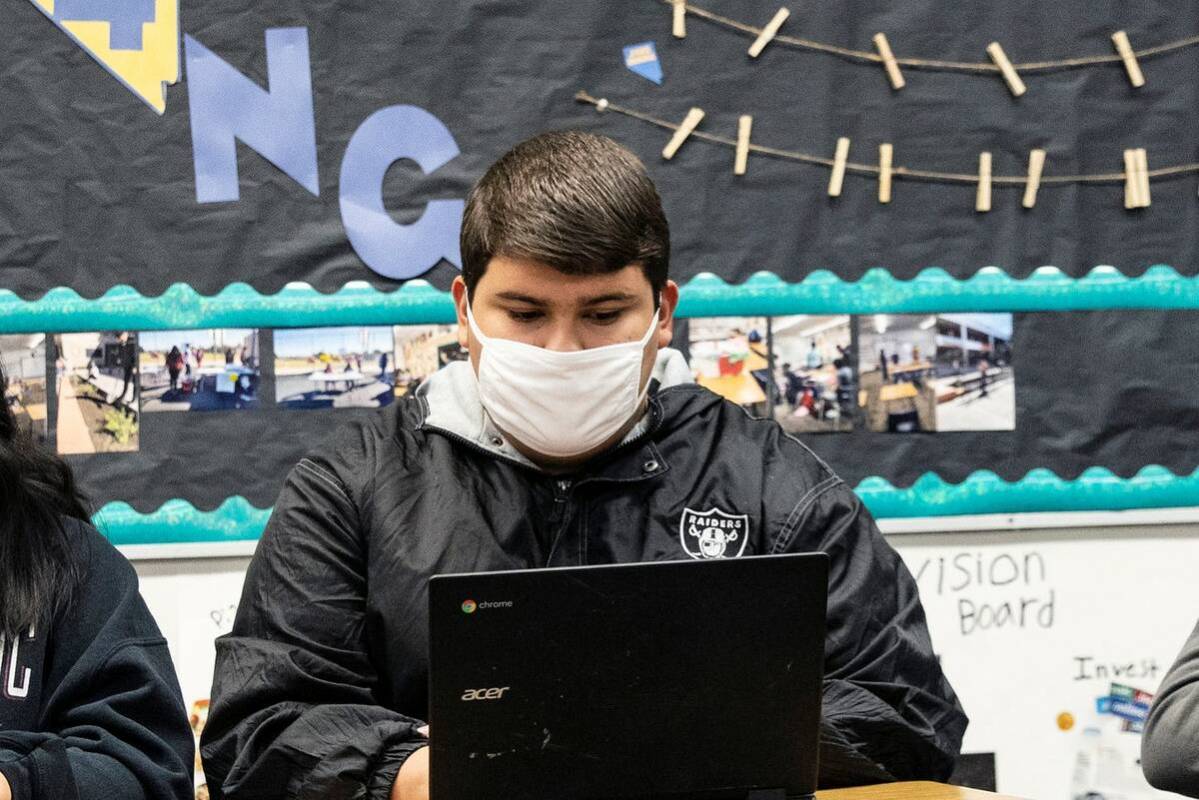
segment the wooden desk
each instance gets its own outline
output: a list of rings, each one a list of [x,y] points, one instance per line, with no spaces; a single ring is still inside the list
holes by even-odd
[[[889,374],[893,376],[898,375],[916,372],[924,372],[933,369],[933,364],[928,361],[922,361],[918,362],[911,362],[899,365],[888,365]]]
[[[747,371],[734,375],[727,375],[716,377],[700,377],[696,380],[700,385],[740,405],[749,405],[766,402],[766,396],[757,382]]]
[[[907,382],[896,384],[890,384],[882,386],[880,392],[880,400],[884,403],[888,403],[893,401],[913,399],[919,396],[918,391],[912,383]]]
[[[1015,800],[1017,799],[988,792],[929,782],[900,782],[889,784],[845,789],[821,791],[816,794],[817,800]]]

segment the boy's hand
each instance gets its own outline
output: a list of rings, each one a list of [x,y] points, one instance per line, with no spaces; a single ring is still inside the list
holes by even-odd
[[[403,764],[398,774],[391,793],[391,800],[429,800],[429,770],[428,747],[422,747],[410,755]],[[427,738],[429,730],[428,726],[424,726],[417,731]],[[0,800],[12,800],[5,794],[0,794]]]

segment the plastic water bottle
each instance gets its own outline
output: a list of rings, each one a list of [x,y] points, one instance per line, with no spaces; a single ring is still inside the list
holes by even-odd
[[[1098,787],[1098,764],[1100,756],[1101,732],[1098,727],[1086,727],[1082,733],[1082,739],[1076,757],[1070,792],[1071,800],[1107,800]]]

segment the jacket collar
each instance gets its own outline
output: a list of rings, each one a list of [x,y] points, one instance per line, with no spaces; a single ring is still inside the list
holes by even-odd
[[[451,363],[433,374],[415,392],[424,409],[424,417],[418,428],[448,434],[490,454],[538,471],[543,471],[512,446],[494,425],[481,403],[476,375],[468,361]],[[622,453],[633,443],[643,439],[660,421],[662,413],[654,393],[668,387],[692,383],[690,368],[680,351],[667,348],[659,350],[651,376],[650,400],[645,413],[619,445],[580,469],[585,475],[581,480],[634,480],[666,472],[667,465],[651,441],[641,443],[638,459],[612,458],[618,451]],[[622,468],[616,469],[618,461]]]

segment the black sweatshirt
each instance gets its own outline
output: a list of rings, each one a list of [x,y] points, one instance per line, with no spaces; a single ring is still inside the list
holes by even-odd
[[[137,576],[131,566],[97,530],[77,520],[64,520],[74,556],[79,559],[82,579],[70,604],[47,623],[17,638],[0,637],[0,771],[10,783],[14,800],[180,800],[193,797],[194,740],[166,643],[138,591]]]

